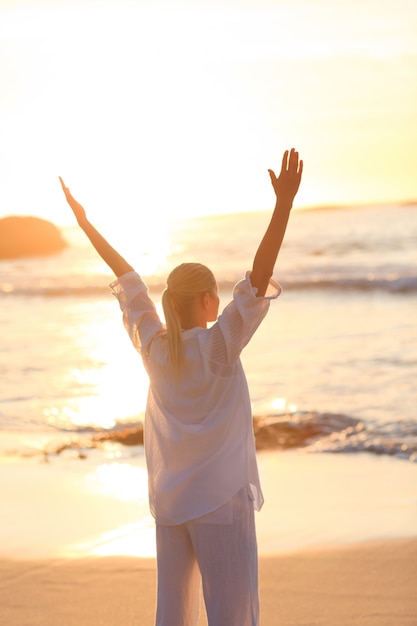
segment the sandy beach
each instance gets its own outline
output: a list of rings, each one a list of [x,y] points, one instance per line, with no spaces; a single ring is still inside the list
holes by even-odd
[[[310,626],[415,626],[417,613],[417,539],[362,544],[346,548],[305,551],[288,555],[260,558],[261,625]],[[93,625],[108,626],[152,626],[154,622],[155,582],[156,578],[154,559],[112,557],[108,558],[25,560],[0,560],[0,589],[1,623],[10,626],[89,626]],[[207,623],[203,607],[200,613],[199,626]]]
[[[256,517],[260,557],[261,626],[417,626],[416,465],[395,459],[365,455],[316,455],[290,451],[285,453],[264,452],[258,456],[266,500],[264,508]],[[0,534],[0,624],[10,626],[152,626],[154,618],[156,579],[153,523],[147,507],[146,476],[141,449],[117,448],[121,456],[111,459],[102,450],[90,451],[87,459],[81,460],[73,453],[44,462],[38,457],[0,456],[0,495],[2,502]],[[10,449],[12,440],[2,435],[0,448]],[[202,604],[199,626],[208,624]]]

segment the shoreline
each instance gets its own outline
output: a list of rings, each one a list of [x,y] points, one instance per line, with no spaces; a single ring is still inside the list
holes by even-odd
[[[289,626],[397,626],[414,626],[417,609],[417,538],[392,541],[369,542],[343,547],[297,551],[290,555],[260,557],[260,593],[262,626],[272,626],[279,623]],[[156,577],[155,560],[123,557],[91,558],[70,559],[0,559],[0,601],[4,622],[11,626],[76,626],[90,626],[96,624],[107,626],[122,623],[126,626],[153,626],[156,591]],[[207,625],[204,608],[201,608],[198,626]]]
[[[67,451],[45,463],[41,456],[19,457],[0,457],[0,496],[2,503],[2,523],[0,527],[0,558],[67,558],[95,556],[107,557],[114,556],[155,557],[154,521],[149,512],[147,486],[147,474],[143,447],[113,444],[105,449],[91,450],[84,459],[75,451]],[[291,554],[299,550],[347,546],[366,541],[383,541],[417,537],[417,464],[386,456],[311,453],[296,449],[284,451],[263,451],[258,454],[258,464],[265,500],[263,510],[255,515],[260,556]]]

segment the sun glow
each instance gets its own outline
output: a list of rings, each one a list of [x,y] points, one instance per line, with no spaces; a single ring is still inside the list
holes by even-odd
[[[61,223],[69,222],[56,176],[61,175],[97,223],[155,218],[161,222],[167,217],[268,209],[273,201],[266,170],[279,167],[281,150],[296,145],[307,163],[296,206],[375,201],[417,195],[414,171],[416,136],[415,26],[406,16],[416,14],[412,0],[404,0],[405,10],[401,12],[371,0],[363,0],[360,19],[355,8],[325,0],[310,7],[307,3],[245,1],[229,3],[177,0],[167,1],[73,2],[59,0],[53,3],[8,4],[0,8],[0,45],[2,90],[0,96],[2,150],[0,165],[3,175],[0,200],[3,213],[34,213]]]
[[[104,228],[115,248],[121,251],[124,257],[133,265],[140,268],[141,275],[145,276],[166,275],[173,243],[172,238],[173,221],[168,217],[161,220],[154,216],[145,215],[145,223],[136,222],[132,219],[131,227],[125,223],[116,222],[111,228]]]

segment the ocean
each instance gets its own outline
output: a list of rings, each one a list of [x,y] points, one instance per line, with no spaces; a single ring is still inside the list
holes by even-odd
[[[278,416],[294,425],[316,425],[321,435],[313,442],[315,451],[352,452],[364,450],[417,460],[417,205],[322,208],[293,212],[275,274],[284,291],[271,306],[267,318],[242,356],[247,374],[255,416]],[[0,262],[0,326],[2,330],[0,349],[0,429],[18,431],[55,430],[73,433],[116,429],[142,420],[146,400],[147,380],[141,363],[122,326],[119,307],[107,288],[113,277],[78,227],[62,229],[69,248],[53,256]],[[122,228],[116,236],[118,248],[144,277],[158,304],[169,269],[184,260],[198,260],[212,268],[217,278],[223,307],[228,301],[234,284],[250,269],[253,255],[270,215],[262,212],[188,219],[170,223],[158,240],[159,225],[151,222],[151,236],[124,233]],[[361,425],[352,431],[349,418]],[[105,234],[112,242],[112,231]]]
[[[279,429],[275,447],[258,454],[271,514],[260,518],[261,544],[267,551],[316,539],[340,538],[360,528],[358,537],[397,536],[417,527],[415,494],[417,454],[417,205],[319,208],[293,211],[274,276],[284,288],[242,356],[250,388],[254,417]],[[77,226],[62,229],[69,246],[57,255],[0,262],[0,445],[3,551],[27,548],[27,540],[15,538],[18,518],[23,538],[35,531],[46,540],[32,545],[32,552],[51,542],[60,528],[68,534],[55,540],[66,545],[84,509],[83,532],[92,531],[87,553],[120,553],[120,541],[140,535],[145,542],[137,554],[148,555],[153,526],[147,505],[145,464],[142,446],[119,446],[110,440],[102,447],[86,443],[138,426],[143,419],[148,383],[141,361],[124,330],[118,305],[107,286],[114,278]],[[172,221],[163,225],[149,215],[149,227],[104,227],[103,233],[144,277],[159,308],[167,272],[179,262],[193,260],[209,265],[218,279],[222,307],[229,301],[233,286],[251,266],[255,250],[269,220],[267,211]],[[341,503],[342,493],[349,511],[340,508],[342,518],[335,521],[333,502]],[[114,498],[101,516],[103,497]],[[105,522],[100,540],[92,528]],[[359,495],[363,490],[359,505],[348,493]],[[338,461],[349,458],[349,470]],[[371,505],[369,493],[380,498]],[[302,527],[302,540],[293,533]],[[27,517],[28,506],[38,512]],[[327,522],[323,522],[323,511],[328,510]],[[302,501],[309,511],[299,511]],[[324,500],[331,493],[332,503]]]

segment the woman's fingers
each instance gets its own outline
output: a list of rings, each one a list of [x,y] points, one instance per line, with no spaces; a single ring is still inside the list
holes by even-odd
[[[282,162],[281,172],[285,172],[287,170],[288,162],[289,159],[288,158],[289,153],[287,149],[284,153],[283,157]]]
[[[62,178],[59,175],[58,179],[59,178],[63,191],[68,201],[69,196],[70,198],[71,196],[69,189],[66,186]]]
[[[281,172],[285,173],[286,172],[298,172],[299,166],[299,153],[292,147],[290,151],[286,150],[283,155],[282,163]]]
[[[299,156],[297,150],[296,152],[294,148],[292,150],[291,148],[289,163],[289,167],[288,169],[296,172],[298,168],[298,162]]]

